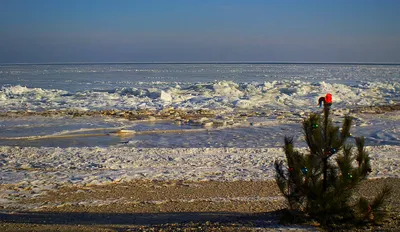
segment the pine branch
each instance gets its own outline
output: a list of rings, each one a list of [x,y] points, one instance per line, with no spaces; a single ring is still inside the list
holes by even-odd
[[[343,142],[344,143],[347,138],[350,137],[350,131],[351,125],[353,118],[347,115],[348,116],[345,116],[344,120],[343,120],[341,133],[340,135],[341,139]]]
[[[358,153],[356,158],[359,168],[359,173],[362,178],[366,178],[367,175],[370,171],[371,173],[370,159],[368,154],[365,150],[364,147],[365,141],[364,137],[356,137],[355,140],[357,148]]]
[[[381,192],[375,197],[371,205],[372,210],[377,209],[378,209],[383,206],[385,201],[387,198],[392,192],[392,188],[390,186],[386,185],[385,185]]]

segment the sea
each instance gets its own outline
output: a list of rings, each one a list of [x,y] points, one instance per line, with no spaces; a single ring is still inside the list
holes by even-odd
[[[301,137],[301,123],[297,120],[312,112],[321,111],[317,103],[318,98],[328,93],[332,93],[334,102],[332,108],[336,110],[339,122],[349,110],[369,106],[396,105],[400,99],[400,64],[280,63],[68,63],[66,64],[0,64],[0,145],[65,147],[76,146],[110,146],[118,144],[139,147],[250,147],[281,146],[283,136],[288,133]],[[76,130],[99,128],[122,128],[141,131],[162,129],[167,130],[196,128],[196,126],[179,125],[169,122],[142,122],[100,117],[54,117],[25,116],[16,117],[11,113],[72,110],[81,111],[124,110],[149,110],[158,111],[167,109],[192,110],[206,109],[216,111],[221,117],[238,112],[263,112],[264,120],[268,126],[227,128],[223,130],[215,130],[185,134],[151,134],[121,138],[109,136],[79,138],[30,140],[29,136],[58,134]],[[399,145],[399,122],[395,112],[383,115],[358,116],[355,121],[356,131],[366,135],[368,143],[372,145],[386,144]],[[261,119],[247,118],[251,122]]]
[[[318,103],[319,98],[330,92],[334,98],[331,108],[333,123],[340,126],[345,115],[353,116],[350,143],[358,136],[364,136],[373,169],[369,177],[400,177],[400,115],[397,110],[367,110],[371,107],[397,106],[400,99],[400,65],[373,64],[206,63],[103,63],[99,64],[1,64],[0,70],[0,186],[13,186],[0,191],[0,202],[3,208],[17,208],[21,210],[40,209],[48,203],[36,204],[17,203],[19,199],[28,199],[65,185],[81,186],[113,183],[136,180],[179,180],[202,181],[271,180],[275,178],[274,163],[285,158],[282,147],[285,136],[293,136],[295,147],[306,153],[307,149],[301,124],[308,114],[323,112]],[[78,114],[84,112],[102,112],[106,111],[120,112],[212,112],[216,116],[212,120],[222,121],[222,126],[208,127],[200,123],[179,123],[175,120],[134,120],[123,117],[112,117],[99,114]],[[101,203],[89,202],[94,205]]]

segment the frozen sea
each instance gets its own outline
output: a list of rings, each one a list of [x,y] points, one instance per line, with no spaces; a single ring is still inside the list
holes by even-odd
[[[203,109],[215,110],[222,116],[238,112],[264,112],[265,118],[248,120],[267,120],[268,126],[252,128],[245,127],[229,128],[222,130],[181,135],[147,135],[124,138],[111,137],[103,138],[79,138],[44,140],[8,140],[0,139],[0,145],[69,147],[73,146],[109,146],[123,143],[127,146],[144,147],[251,147],[280,146],[284,135],[290,133],[301,136],[299,120],[304,114],[320,111],[316,103],[318,98],[329,92],[333,94],[334,104],[332,108],[337,109],[338,121],[350,109],[365,106],[390,105],[398,104],[400,97],[400,65],[344,64],[273,64],[251,63],[187,63],[183,64],[165,63],[148,63],[116,64],[31,64],[0,65],[0,113],[23,111],[38,112],[48,110],[66,110],[89,111],[118,109],[123,110]],[[17,118],[3,117],[0,121],[0,138],[57,134],[80,129],[103,128],[122,128],[131,130],[178,129],[189,129],[194,128],[165,122],[145,123],[103,118],[65,118],[21,117]],[[398,119],[396,112],[383,117],[363,115],[356,117],[356,131],[366,136],[368,145],[399,145]],[[283,115],[287,115],[281,120],[275,120]]]
[[[400,115],[398,111],[379,113],[362,113],[352,110],[362,107],[400,104],[400,65],[342,64],[263,64],[257,63],[235,64],[164,64],[149,63],[145,64],[7,64],[0,65],[0,196],[1,207],[33,208],[41,206],[18,205],[18,199],[38,196],[44,192],[65,185],[105,184],[138,179],[157,180],[215,180],[222,181],[245,180],[269,180],[274,178],[274,160],[283,160],[282,142],[285,135],[295,136],[296,146],[306,151],[300,123],[309,113],[322,111],[317,104],[317,99],[329,92],[333,95],[333,122],[340,124],[345,114],[350,114],[354,119],[351,133],[356,136],[365,136],[373,170],[370,177],[400,177]],[[73,117],[68,115],[58,116],[26,116],[25,112],[61,111],[65,110],[81,112],[108,110],[137,110],[160,111],[169,109],[184,110],[206,109],[215,112],[218,118],[229,121],[235,115],[245,115],[240,122],[216,128],[189,124],[177,124],[173,121],[132,121],[123,118],[96,116]],[[121,129],[138,132],[122,136],[111,135],[113,131]],[[182,131],[186,133],[147,133],[155,130]],[[82,137],[82,133],[94,133]]]

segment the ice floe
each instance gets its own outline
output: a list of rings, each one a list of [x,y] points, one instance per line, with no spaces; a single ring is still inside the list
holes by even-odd
[[[187,109],[222,109],[232,111],[238,109],[255,109],[260,108],[285,110],[290,109],[311,109],[316,108],[318,98],[328,92],[333,94],[335,108],[346,108],[358,106],[393,104],[400,99],[400,84],[396,82],[387,83],[373,82],[356,85],[348,85],[336,83],[318,82],[313,83],[300,81],[276,81],[260,83],[255,82],[249,83],[236,83],[232,81],[216,81],[207,83],[194,84],[187,87],[176,86],[170,87],[154,86],[150,88],[125,87],[107,91],[91,90],[72,92],[56,89],[29,88],[22,86],[3,86],[0,91],[0,103],[3,111],[16,110],[30,110],[34,111],[71,109],[94,110],[117,109],[123,110],[142,109],[151,109],[158,110],[166,108]]]

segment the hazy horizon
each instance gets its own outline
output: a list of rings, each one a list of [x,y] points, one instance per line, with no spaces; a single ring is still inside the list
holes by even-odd
[[[271,64],[269,65],[278,64],[276,65],[283,64],[297,64],[302,65],[302,64],[306,65],[310,64],[311,65],[320,65],[318,64],[325,65],[400,65],[400,62],[313,62],[291,61],[162,61],[146,62],[148,61],[140,62],[133,62],[125,61],[121,62],[115,61],[106,62],[108,61],[100,62],[87,62],[84,61],[80,62],[8,62],[0,63],[0,65],[87,65],[94,64],[92,65],[101,64],[109,65],[116,64],[128,64],[126,65],[133,64],[261,64],[259,65],[266,64]]]
[[[2,0],[0,4],[0,63],[166,63],[254,62],[277,63],[400,63],[400,13],[400,1],[392,0],[329,0],[325,1],[311,0],[300,1],[288,0],[242,0],[219,1],[215,0],[192,1],[174,0],[124,1],[86,0],[55,1],[47,0],[34,1],[24,0]]]

